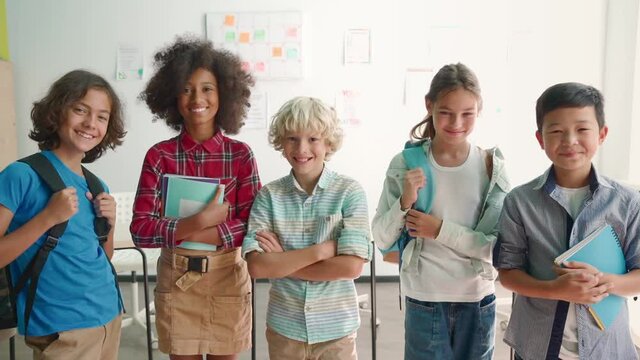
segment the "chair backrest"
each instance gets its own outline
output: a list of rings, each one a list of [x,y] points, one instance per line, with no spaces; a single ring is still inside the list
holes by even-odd
[[[114,240],[116,243],[131,242],[131,236],[129,231],[129,227],[132,219],[132,209],[136,192],[117,192],[110,194],[115,198],[116,204],[116,223],[114,236],[116,236]]]
[[[132,211],[133,203],[135,199],[135,192],[119,192],[111,194],[115,199],[117,206],[116,211],[117,221],[129,224],[132,218]]]

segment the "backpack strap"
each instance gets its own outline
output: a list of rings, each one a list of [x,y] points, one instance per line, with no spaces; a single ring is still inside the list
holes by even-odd
[[[493,176],[493,151],[487,150],[486,149],[482,151],[482,152],[484,156],[486,170],[489,178],[490,180]]]
[[[426,213],[431,210],[433,203],[435,188],[435,184],[433,172],[429,163],[427,155],[423,147],[424,141],[415,143],[407,142],[402,153],[408,169],[414,169],[418,168],[422,169],[426,179],[426,185],[418,190],[418,198],[412,207],[417,210]],[[415,240],[409,233],[406,227],[404,227],[397,241],[399,256],[399,265],[401,269],[403,261],[402,255],[404,250],[410,241]]]
[[[82,170],[90,192],[94,198],[100,193],[104,192],[104,188],[100,180],[91,172],[83,166]],[[100,244],[102,246],[106,242],[109,232],[111,228],[106,218],[102,217],[95,217],[94,224],[94,228]]]
[[[6,266],[0,269],[0,330],[15,328],[17,325],[15,297],[13,293],[13,289],[11,275],[9,269],[9,265]]]
[[[433,202],[435,188],[433,171],[429,165],[428,159],[422,145],[424,142],[419,143],[407,143],[402,153],[408,169],[414,169],[418,168],[422,169],[426,179],[426,185],[418,190],[418,198],[413,207],[415,209],[425,213],[430,212]]]
[[[57,245],[60,238],[66,229],[68,221],[54,225],[48,232],[45,242],[25,269],[18,280],[15,287],[15,295],[19,294],[26,285],[27,281],[30,281],[25,306],[25,337],[27,334],[29,321],[35,298],[39,276],[50,253]],[[66,187],[56,170],[46,157],[41,153],[37,153],[19,160],[19,161],[28,164],[48,186],[53,193],[60,191]]]
[[[108,235],[111,229],[111,226],[105,217],[98,217],[96,216],[94,220],[94,228],[95,232],[98,237],[99,244],[104,248],[104,245],[108,239]],[[93,198],[104,191],[101,181],[91,172],[82,165],[82,170],[90,192],[92,193]],[[109,263],[114,278],[119,301],[122,309],[126,311],[124,306],[117,276],[117,273],[115,267],[107,255],[107,260]]]

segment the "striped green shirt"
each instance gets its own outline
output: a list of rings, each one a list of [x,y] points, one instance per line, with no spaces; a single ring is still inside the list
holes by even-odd
[[[291,174],[268,184],[262,188],[255,199],[250,215],[247,235],[244,240],[242,251],[244,255],[253,251],[262,251],[254,235],[259,231],[270,231],[277,234],[285,251],[305,248],[329,239],[337,240],[337,255],[354,255],[367,260],[371,259],[373,249],[370,240],[368,209],[364,189],[355,181],[325,168],[311,196],[306,193]],[[288,338],[312,344],[341,338],[356,331],[360,323],[355,285],[352,280],[324,281],[307,281],[290,278],[272,279],[267,316],[267,325],[274,331]]]

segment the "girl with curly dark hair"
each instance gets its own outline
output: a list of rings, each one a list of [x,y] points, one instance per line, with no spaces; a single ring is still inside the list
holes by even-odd
[[[163,247],[158,266],[158,282],[155,295],[156,319],[160,350],[170,354],[171,359],[201,359],[205,353],[208,359],[236,359],[238,353],[251,347],[251,285],[250,278],[239,248],[245,235],[250,208],[261,185],[254,156],[247,144],[226,137],[223,133],[237,134],[249,106],[248,101],[253,80],[242,68],[238,57],[224,50],[216,49],[208,41],[190,37],[180,37],[173,43],[155,54],[156,71],[139,98],[145,101],[156,120],[160,119],[179,132],[177,136],[152,146],[144,159],[134,206],[131,231],[134,242],[141,247]],[[214,178],[222,184],[214,198],[194,214],[177,219],[162,216],[162,179],[165,174]]]
[[[55,81],[44,98],[34,103],[31,113],[33,128],[29,135],[31,139],[37,141],[42,152],[29,158],[51,164],[66,188],[51,194],[51,189],[32,167],[21,161],[12,163],[0,173],[0,269],[9,263],[14,285],[25,275],[37,289],[33,296],[26,285],[17,295],[18,332],[25,335],[25,343],[33,349],[34,359],[117,359],[120,336],[122,306],[115,277],[108,259],[113,255],[113,232],[116,216],[116,204],[113,197],[105,191],[92,196],[88,182],[89,176],[80,164],[92,162],[104,154],[105,150],[120,145],[125,134],[120,100],[108,82],[98,75],[82,70],[74,70]],[[94,224],[102,216],[111,226],[105,239]],[[46,268],[37,275],[37,261],[47,249]],[[67,222],[61,237],[50,231],[55,225]]]

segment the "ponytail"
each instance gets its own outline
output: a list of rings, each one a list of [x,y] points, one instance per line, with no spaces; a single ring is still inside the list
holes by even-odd
[[[433,122],[433,115],[428,114],[423,120],[412,128],[410,132],[410,136],[412,139],[419,140],[433,139],[435,135],[435,130]]]

